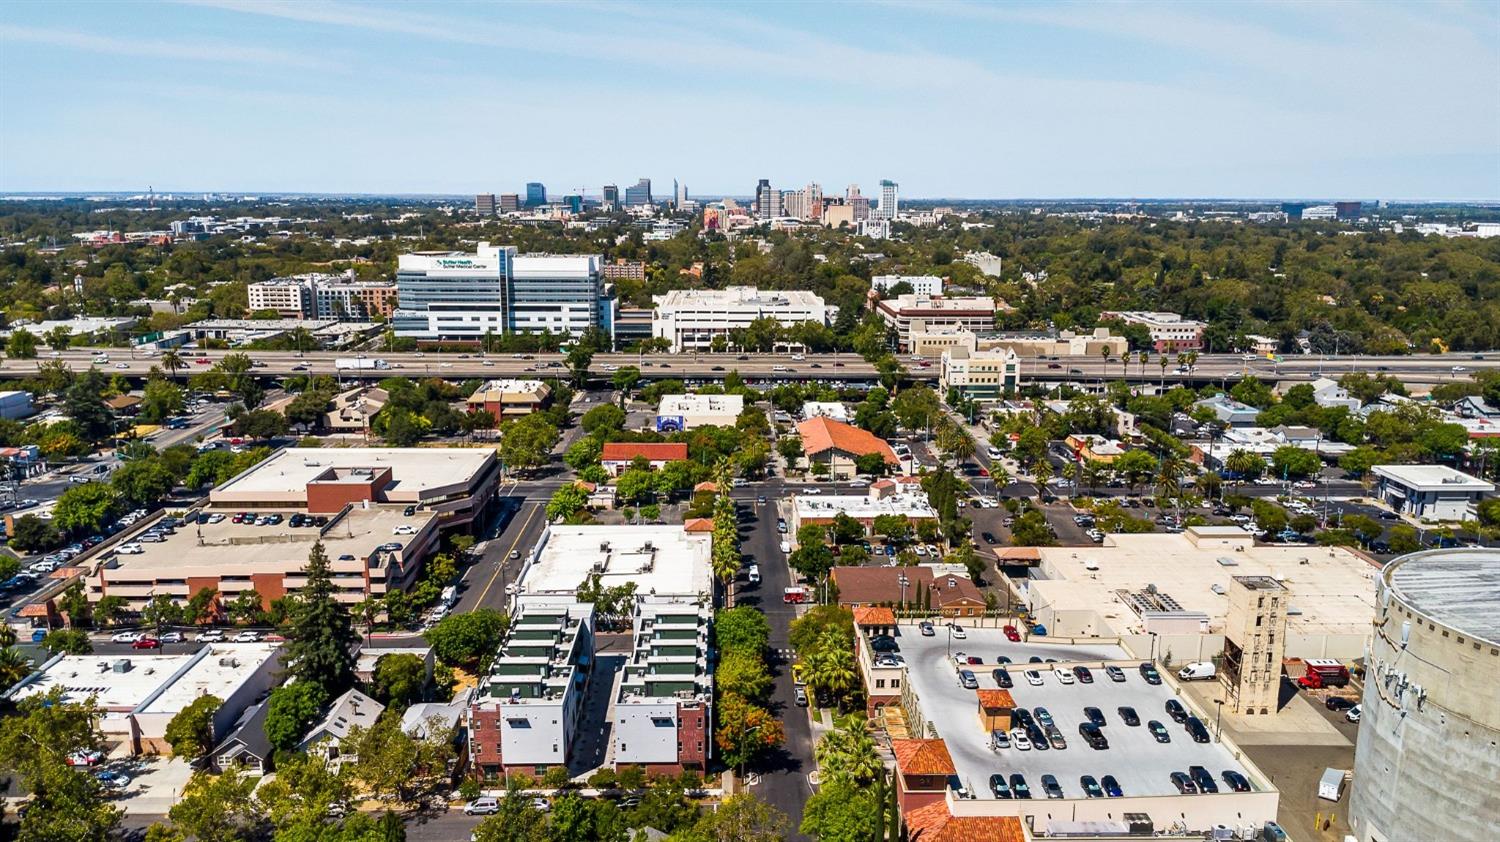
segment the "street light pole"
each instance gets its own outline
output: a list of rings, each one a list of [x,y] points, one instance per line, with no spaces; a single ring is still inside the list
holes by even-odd
[[[1222,711],[1225,703],[1223,699],[1214,699],[1217,706],[1216,723],[1216,729],[1215,742],[1222,742]]]

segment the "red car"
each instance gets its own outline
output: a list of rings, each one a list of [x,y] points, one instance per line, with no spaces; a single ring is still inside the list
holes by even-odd
[[[195,360],[195,363],[199,365],[208,365],[212,363],[212,359],[205,357],[200,357]]]
[[[977,665],[983,663],[982,657],[976,656],[967,656],[967,663],[971,665]]]
[[[159,639],[146,637],[136,641],[132,645],[132,649],[159,649],[162,645]]]
[[[1008,625],[1003,628],[1003,632],[1008,641],[1015,642],[1020,642],[1020,636],[1018,631],[1014,625]]]

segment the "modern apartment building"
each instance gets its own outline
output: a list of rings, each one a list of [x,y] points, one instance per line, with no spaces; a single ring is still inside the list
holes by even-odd
[[[878,218],[889,221],[897,219],[899,215],[899,186],[896,182],[889,180],[880,180],[880,188],[879,205],[875,213]]]
[[[938,276],[928,275],[877,275],[872,277],[872,289],[882,292],[887,292],[898,284],[905,283],[911,286],[913,293],[924,296],[942,296],[944,279]]]
[[[999,349],[984,351],[971,351],[962,344],[942,352],[939,384],[943,393],[955,388],[963,396],[976,400],[998,400],[1020,389],[1020,359],[1013,350]]]
[[[451,252],[420,252],[399,256],[397,284],[402,305],[392,316],[397,334],[427,341],[479,341],[487,334],[546,331],[576,335],[599,323],[604,302],[598,255],[518,255],[515,248],[481,242],[475,253]]]
[[[614,745],[613,767],[643,766],[648,774],[674,774],[686,770],[704,771],[712,753],[712,719],[713,681],[708,655],[709,622],[713,612],[707,596],[691,599],[673,596],[647,595],[639,598],[634,613],[634,636],[611,719]]]
[[[729,287],[722,290],[676,290],[654,298],[653,336],[670,340],[672,352],[710,350],[714,337],[729,336],[731,330],[747,328],[757,318],[773,318],[785,327],[807,321],[827,324],[832,312],[820,296],[804,291],[761,292],[756,287]]]
[[[1134,324],[1146,327],[1153,343],[1153,349],[1158,353],[1169,353],[1200,350],[1203,346],[1203,333],[1207,325],[1199,321],[1184,318],[1177,313],[1141,311],[1108,311],[1100,314],[1100,321],[1117,320],[1126,324]]]
[[[647,278],[644,261],[616,258],[613,263],[604,264],[601,271],[603,276],[606,280],[628,280],[643,281]]]
[[[357,280],[352,271],[342,274],[314,273],[277,278],[250,284],[247,291],[250,312],[273,310],[282,318],[309,319],[331,319],[343,321],[364,321],[376,315],[388,317],[396,308],[397,286],[389,282]]]
[[[877,302],[877,311],[886,323],[897,335],[898,350],[910,351],[912,333],[937,327],[948,327],[980,332],[993,330],[997,305],[993,299],[986,297],[969,297],[947,298],[912,293]]]
[[[627,187],[625,192],[624,203],[626,207],[649,207],[654,204],[652,194],[650,178],[640,178],[636,184]]]

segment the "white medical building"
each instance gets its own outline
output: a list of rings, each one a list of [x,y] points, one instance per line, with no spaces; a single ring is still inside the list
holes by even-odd
[[[826,325],[834,309],[826,305],[821,297],[806,291],[761,291],[754,287],[737,286],[719,290],[675,290],[654,298],[652,336],[669,340],[673,352],[710,350],[714,337],[729,337],[730,331],[747,328],[755,319],[772,318],[785,327],[808,321]]]
[[[1398,512],[1422,519],[1437,521],[1460,521],[1475,518],[1474,509],[1483,496],[1494,491],[1493,484],[1448,467],[1436,465],[1376,465],[1370,471],[1376,479],[1375,496]]]
[[[877,275],[872,277],[872,288],[883,293],[903,282],[910,285],[914,294],[924,296],[941,296],[943,292],[943,277],[928,275]]]
[[[479,341],[487,334],[546,331],[577,336],[592,326],[611,324],[610,302],[605,298],[599,255],[520,255],[512,246],[494,246],[482,241],[474,252],[418,252],[399,256],[397,278],[399,306],[391,319],[398,335],[428,341]]]

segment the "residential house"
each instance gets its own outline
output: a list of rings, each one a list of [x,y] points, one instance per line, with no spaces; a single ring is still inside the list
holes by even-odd
[[[269,707],[268,701],[263,701],[245,710],[230,732],[208,755],[208,764],[217,773],[221,773],[233,766],[238,765],[245,771],[254,774],[264,774],[273,770],[273,759],[274,751],[266,734],[265,722]]]
[[[1353,411],[1359,409],[1362,404],[1359,398],[1353,396],[1336,381],[1330,378],[1320,378],[1313,381],[1311,385],[1314,393],[1314,400],[1317,405],[1324,408],[1345,407]]]
[[[984,596],[969,578],[955,574],[937,575],[930,567],[920,565],[912,567],[835,566],[830,573],[830,579],[835,587],[839,604],[847,607],[913,605],[925,600],[933,610],[946,617],[981,616],[986,609]]]
[[[810,465],[826,465],[828,475],[835,479],[850,479],[856,475],[856,458],[871,454],[879,454],[888,466],[895,467],[899,465],[899,461],[888,443],[865,430],[824,417],[819,417],[798,423],[798,430],[806,457]]]
[[[357,761],[357,755],[350,751],[344,751],[344,742],[355,728],[367,729],[373,726],[386,707],[360,691],[351,689],[334,701],[321,721],[310,730],[299,746],[299,750],[323,758],[335,769],[351,758]]]
[[[652,470],[660,469],[669,462],[688,460],[688,445],[684,442],[611,442],[603,444],[600,460],[602,466],[610,476],[616,477],[632,466],[637,458],[644,459]]]

